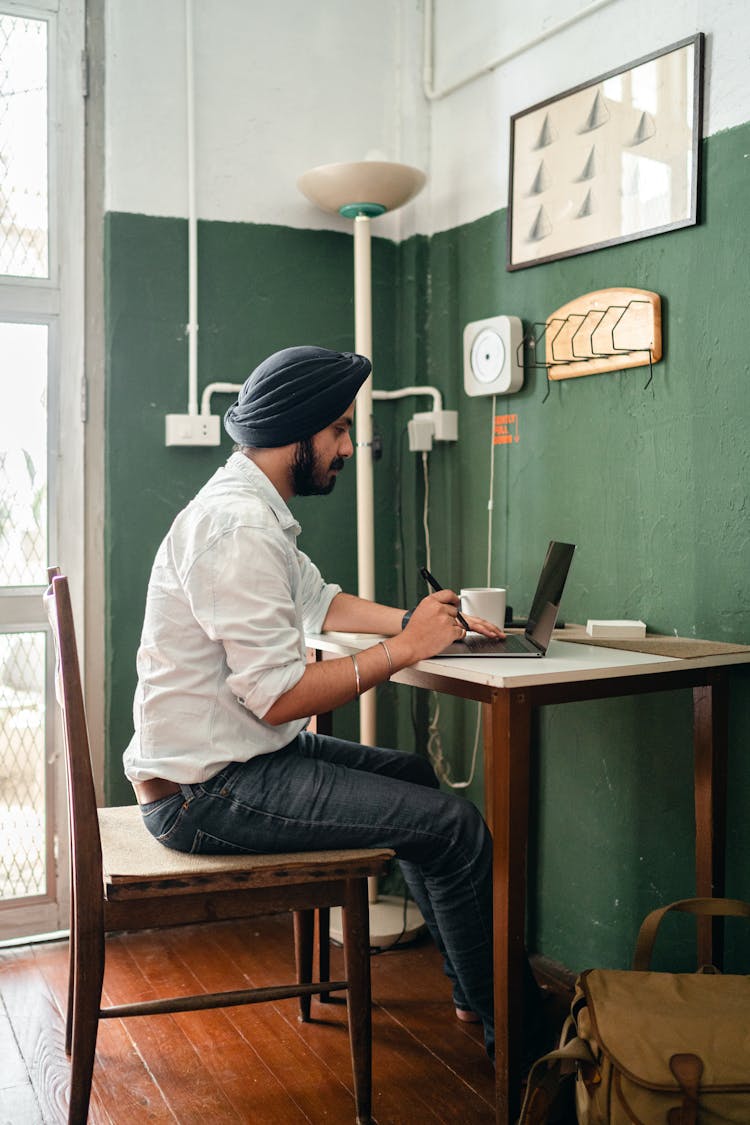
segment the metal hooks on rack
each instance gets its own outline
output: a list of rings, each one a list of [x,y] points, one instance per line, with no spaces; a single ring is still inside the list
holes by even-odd
[[[527,352],[526,367],[547,370],[548,382],[602,372],[615,372],[638,366],[649,365],[649,378],[644,390],[651,384],[653,377],[653,364],[661,358],[661,322],[660,299],[657,294],[635,289],[609,289],[585,295],[560,308],[543,322],[534,322],[527,331],[517,350],[517,362],[524,363],[524,348]],[[543,359],[538,353],[543,340]],[[549,387],[543,401],[550,396]]]

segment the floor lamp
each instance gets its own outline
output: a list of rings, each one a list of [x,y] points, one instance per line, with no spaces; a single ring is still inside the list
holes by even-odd
[[[425,182],[425,174],[413,167],[384,160],[322,165],[305,172],[297,181],[297,186],[304,195],[323,210],[352,219],[354,224],[354,281],[355,351],[372,359],[371,232],[371,220],[406,203],[420,191]],[[358,578],[358,595],[371,600],[375,599],[372,433],[372,379],[370,375],[358,394],[355,418]],[[370,929],[372,946],[381,946],[413,936],[425,924],[414,903],[408,903],[404,917],[404,903],[394,896],[378,896],[377,880],[370,880]],[[363,744],[376,745],[376,692],[372,689],[361,697],[359,707],[360,739]],[[340,920],[332,910],[331,935],[340,940]]]

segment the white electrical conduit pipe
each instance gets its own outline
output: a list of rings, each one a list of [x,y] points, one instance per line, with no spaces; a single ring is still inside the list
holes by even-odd
[[[216,393],[229,394],[239,394],[242,388],[242,384],[234,384],[222,382],[216,382],[206,386],[202,392],[201,401],[201,415],[207,415],[211,413],[210,406],[210,402],[212,395]]]
[[[189,287],[188,302],[189,306],[187,330],[188,340],[188,415],[198,415],[198,400],[197,389],[198,383],[197,360],[198,322],[197,311],[197,226],[195,176],[194,54],[193,47],[193,0],[185,0],[186,52],[187,157],[188,205],[188,283]]]
[[[431,386],[411,386],[391,391],[372,390],[372,400],[383,400],[398,399],[410,396],[430,395],[433,399],[433,411],[438,412],[442,411],[442,399],[441,392],[437,389]]]
[[[434,74],[434,10],[436,0],[426,0],[424,12],[423,94],[430,101],[442,99],[515,58],[578,22],[582,19],[614,2],[614,0],[595,0],[584,8],[570,16],[548,27],[542,32],[502,55],[496,57],[476,70],[453,83],[438,90],[433,88]]]
[[[437,388],[430,386],[411,386],[390,391],[376,390],[371,391],[372,400],[384,400],[399,399],[411,396],[430,396],[433,400],[433,412],[442,412],[442,394]],[[221,382],[216,382],[206,386],[202,392],[200,412],[203,415],[210,414],[210,400],[214,394],[239,394],[243,385]]]

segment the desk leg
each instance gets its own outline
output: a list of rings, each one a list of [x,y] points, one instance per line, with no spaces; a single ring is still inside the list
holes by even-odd
[[[526,860],[528,829],[530,735],[531,704],[527,693],[522,690],[497,691],[491,704],[485,705],[484,718],[490,737],[485,739],[487,788],[485,798],[489,824],[493,826],[494,991],[496,1050],[496,1120],[499,1125],[507,1125],[516,1118],[519,1110],[523,1033],[523,990],[525,950]]]
[[[723,896],[725,881],[727,773],[728,717],[729,690],[727,672],[716,670],[708,684],[693,688],[694,728],[694,771],[696,838],[696,893],[698,897]],[[706,917],[698,919],[698,964],[714,963],[721,968],[723,959],[723,919]]]
[[[493,705],[485,702],[482,706],[482,721],[484,778],[485,807],[484,812],[485,820],[493,837],[495,826],[494,822],[495,810],[493,796],[495,792],[495,754],[493,748],[494,744]]]

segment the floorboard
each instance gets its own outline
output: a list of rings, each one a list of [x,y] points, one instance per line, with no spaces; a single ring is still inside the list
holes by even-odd
[[[0,961],[0,997],[12,1029],[16,1045],[37,1103],[40,1116],[45,1125],[54,1125],[65,1120],[65,1108],[67,1101],[68,1066],[64,1051],[64,1027],[61,1014],[33,958],[21,947],[5,953]],[[16,1088],[16,1097],[23,1097],[22,1089]]]
[[[313,999],[311,1023],[300,1023],[296,999],[196,1013],[100,1021],[89,1125],[236,1125],[252,1121],[252,1125],[349,1125],[355,1119],[345,1005],[341,995],[328,1005]],[[373,956],[373,1113],[378,1125],[491,1124],[494,1120],[494,1071],[486,1057],[480,1027],[457,1022],[437,949],[426,939],[412,946]],[[295,980],[291,916],[282,915],[241,923],[228,923],[115,936],[108,940],[103,1003],[117,1003],[162,995],[258,986]],[[64,1015],[67,992],[67,942],[22,946],[0,953],[0,1125],[62,1125],[66,1119],[70,1067],[64,1053]],[[332,976],[343,974],[341,949],[332,948]]]
[[[134,1029],[133,1021],[112,1020],[101,1022],[98,1034],[94,1081],[89,1112],[89,1125],[112,1125],[115,1120],[125,1120],[174,1125],[175,1117],[163,1101],[137,1051],[131,1033]],[[62,1014],[67,1000],[67,945],[55,944],[34,945],[33,952],[36,962]],[[115,939],[108,948],[109,970],[122,954]],[[107,990],[109,976],[106,976],[103,997],[104,1005],[112,1002]],[[114,1107],[115,1118],[108,1107]]]
[[[474,1055],[480,1060],[486,1076],[487,1101],[483,1106],[462,1079],[435,1054],[435,1043],[429,1034],[425,1043],[408,1018],[403,1020],[404,1003],[400,985],[383,982],[382,964],[385,954],[372,958],[373,998],[373,1111],[378,1120],[397,1122],[401,1120],[403,1091],[409,1089],[413,1116],[403,1121],[437,1122],[466,1119],[477,1122],[492,1120],[491,1098],[494,1076],[480,1040],[464,1040],[466,1056]],[[345,1008],[343,1004],[320,1005],[313,1002],[315,1021],[306,1025],[297,1024],[294,1009],[280,1004],[279,1011],[289,1026],[294,1020],[294,1030],[350,1084],[348,1044],[345,1027]],[[263,957],[254,957],[237,930],[232,928],[222,935],[225,951],[238,966],[270,979],[280,972],[280,956],[285,950],[282,930],[274,942],[263,945]],[[421,968],[428,971],[441,996],[438,1021],[451,1026],[457,1023],[450,1001],[450,990],[439,967],[439,957],[431,944],[424,943],[420,948],[425,959]],[[404,978],[420,971],[415,949],[386,955],[410,959],[403,962]],[[341,971],[341,950],[333,950],[332,971],[334,976]],[[283,926],[281,917],[268,920],[269,928]],[[429,1060],[431,1080],[424,1082],[424,1069]],[[336,1024],[341,1032],[334,1036],[330,1031],[330,1024]],[[423,1018],[415,1004],[410,1016]]]

